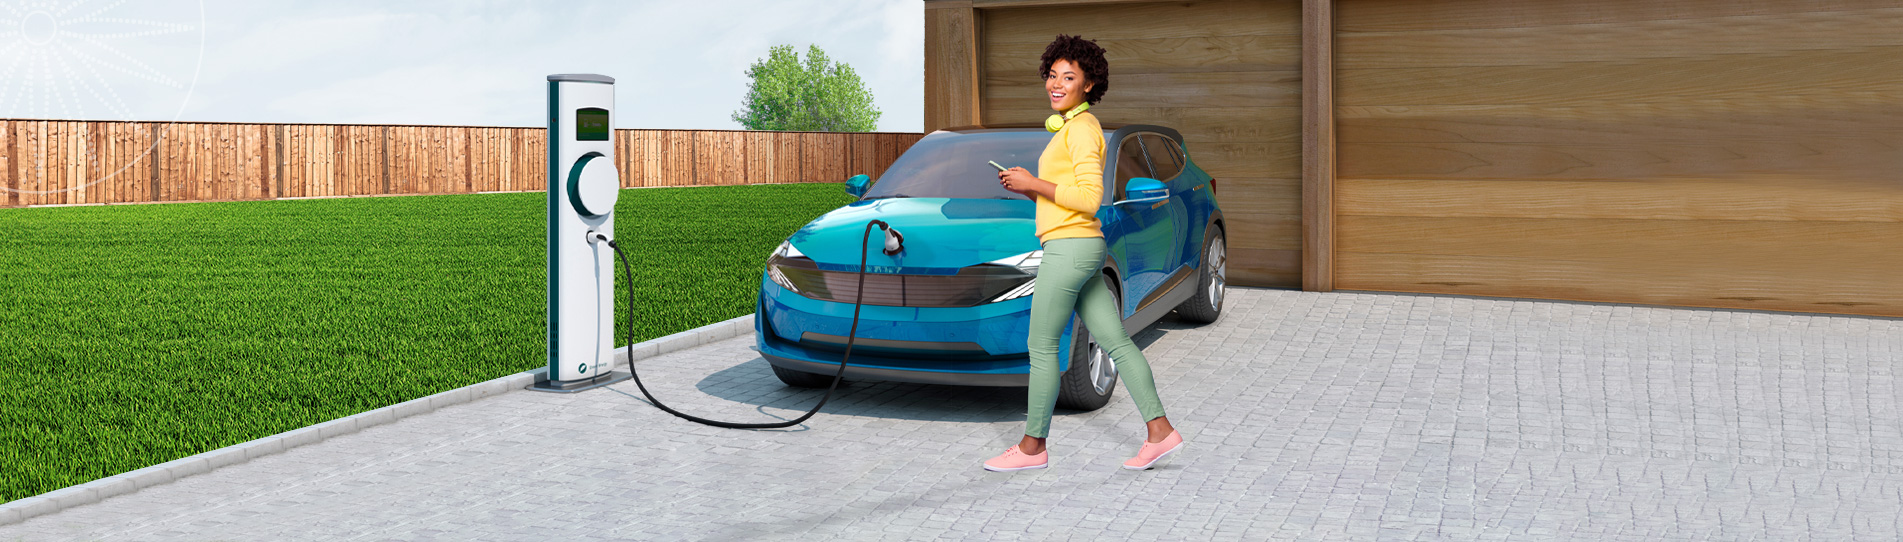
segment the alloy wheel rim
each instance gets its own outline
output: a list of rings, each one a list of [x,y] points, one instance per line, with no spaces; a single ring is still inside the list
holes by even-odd
[[[1117,373],[1114,363],[1109,358],[1107,353],[1098,343],[1093,335],[1088,337],[1090,372],[1093,389],[1098,395],[1108,394],[1114,383]],[[1118,314],[1121,315],[1121,302],[1119,298],[1116,303]],[[1112,287],[1111,292],[1114,299],[1120,293]]]
[[[1091,342],[1091,352],[1090,359],[1093,390],[1100,395],[1107,393],[1112,385],[1116,375],[1114,363],[1109,360],[1106,352],[1096,344],[1094,338]]]
[[[1220,309],[1226,285],[1226,257],[1224,245],[1221,241],[1221,237],[1217,237],[1217,242],[1210,247],[1208,264],[1212,272],[1209,289],[1207,293],[1212,308]]]

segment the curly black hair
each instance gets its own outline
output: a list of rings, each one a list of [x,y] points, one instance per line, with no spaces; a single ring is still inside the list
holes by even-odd
[[[1094,86],[1084,94],[1087,103],[1094,105],[1099,102],[1109,86],[1109,70],[1107,61],[1104,56],[1105,50],[1093,41],[1077,36],[1059,34],[1047,47],[1041,58],[1038,75],[1042,79],[1047,78],[1053,64],[1060,59],[1068,60],[1082,70],[1087,81]]]

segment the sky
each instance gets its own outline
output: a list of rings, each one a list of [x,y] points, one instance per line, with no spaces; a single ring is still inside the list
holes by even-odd
[[[776,45],[792,45],[803,55],[810,44],[854,68],[874,96],[880,131],[918,132],[923,124],[923,7],[919,0],[329,0],[0,0],[0,118],[226,122],[539,126],[546,99],[545,76],[556,73],[599,73],[617,78],[617,123],[620,128],[741,129],[730,117],[740,107],[749,81],[744,71]]]

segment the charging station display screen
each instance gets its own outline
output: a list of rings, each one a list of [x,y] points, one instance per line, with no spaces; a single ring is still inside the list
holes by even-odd
[[[610,116],[607,110],[596,108],[584,108],[576,111],[576,118],[575,123],[577,140],[584,141],[610,141]]]

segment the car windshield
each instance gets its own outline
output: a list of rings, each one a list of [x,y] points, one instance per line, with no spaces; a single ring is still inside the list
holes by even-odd
[[[865,199],[916,197],[1026,200],[1025,196],[1006,190],[999,184],[996,169],[987,162],[994,161],[1005,167],[1022,167],[1036,175],[1038,159],[1052,135],[1044,131],[1014,131],[939,132],[921,139],[894,162],[866,194]]]

